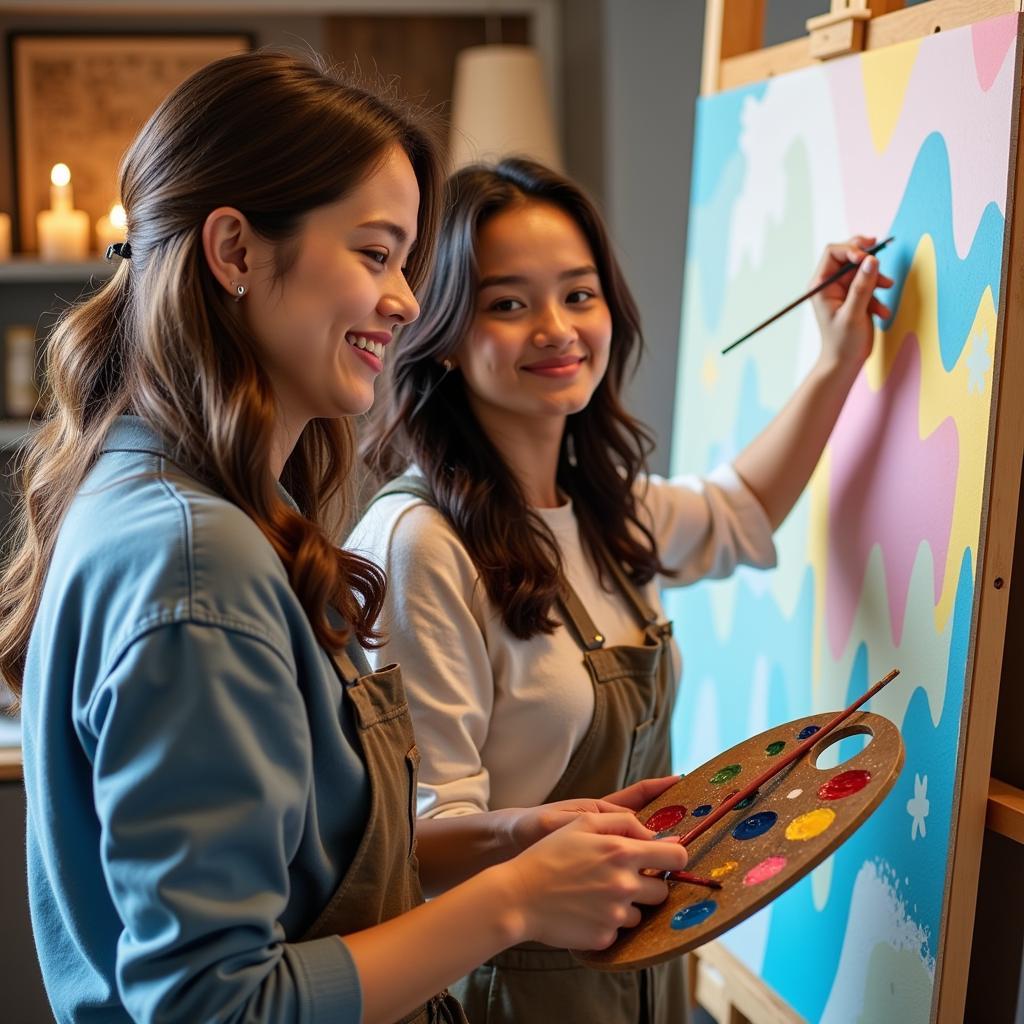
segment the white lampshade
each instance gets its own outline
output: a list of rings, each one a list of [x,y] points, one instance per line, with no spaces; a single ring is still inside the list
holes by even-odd
[[[453,169],[481,160],[494,160],[507,155],[529,156],[559,171],[563,167],[549,98],[539,57],[529,46],[489,45],[468,48],[459,52],[456,60],[450,145],[450,159]]]

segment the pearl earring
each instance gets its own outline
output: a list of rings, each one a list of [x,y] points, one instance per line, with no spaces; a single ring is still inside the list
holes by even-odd
[[[235,287],[235,295],[234,297],[236,302],[240,300],[247,292],[247,286],[239,282]]]

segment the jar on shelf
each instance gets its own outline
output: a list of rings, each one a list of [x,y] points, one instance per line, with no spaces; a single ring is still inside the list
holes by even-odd
[[[27,418],[33,413],[39,397],[36,379],[36,341],[34,328],[29,325],[10,325],[4,333],[4,392],[3,413],[6,418]]]

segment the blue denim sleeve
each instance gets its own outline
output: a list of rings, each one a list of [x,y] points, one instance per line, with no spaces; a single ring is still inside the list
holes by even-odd
[[[290,658],[253,633],[187,621],[158,627],[135,640],[96,689],[79,724],[95,738],[94,777],[95,808],[101,824],[101,862],[113,904],[123,925],[117,948],[116,975],[121,999],[134,1021],[201,1021],[358,1024],[362,1009],[358,976],[346,946],[335,937],[288,943],[279,919],[290,898],[289,867],[305,834],[312,767],[309,722]]]

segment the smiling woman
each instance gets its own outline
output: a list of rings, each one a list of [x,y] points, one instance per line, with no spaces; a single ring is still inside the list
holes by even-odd
[[[469,406],[488,433],[503,432],[502,423],[510,417],[561,433],[559,418],[584,410],[607,370],[613,322],[588,241],[575,221],[557,206],[539,201],[494,214],[480,229],[478,304],[466,340],[452,355],[466,383]],[[557,505],[554,493],[548,493],[537,504]],[[555,479],[549,474],[536,479],[553,485]]]
[[[728,574],[740,563],[766,567],[775,561],[772,533],[803,487],[869,346],[877,263],[864,257],[865,238],[829,248],[818,271],[821,280],[846,258],[864,262],[856,279],[818,297],[824,343],[821,362],[790,405],[736,461],[700,478],[659,479],[644,472],[650,435],[620,404],[624,378],[641,345],[639,317],[596,209],[573,182],[531,161],[509,160],[459,171],[450,184],[454,202],[442,221],[437,270],[423,296],[424,316],[405,330],[394,361],[391,407],[370,443],[369,456],[382,475],[406,474],[384,487],[350,538],[349,545],[376,558],[392,579],[380,620],[388,641],[372,655],[381,665],[398,657],[409,668],[411,706],[422,749],[418,810],[430,820],[451,820],[580,792],[595,795],[669,769],[669,728],[680,658],[661,604],[660,587]],[[685,975],[679,959],[640,971],[595,976],[568,953],[531,944],[494,957],[455,986],[471,1018],[500,1022],[584,1019],[620,1024],[680,1022],[686,1018]]]
[[[393,144],[358,189],[307,214],[290,246],[295,254],[285,277],[279,280],[275,265],[276,242],[262,236],[238,209],[220,206],[206,217],[202,232],[203,250],[212,273],[229,294],[241,285],[246,295],[238,313],[253,339],[262,365],[272,377],[279,416],[272,447],[272,471],[278,476],[299,437],[314,418],[333,420],[366,412],[373,402],[375,377],[383,370],[384,347],[391,342],[395,328],[415,319],[420,310],[406,277],[406,265],[416,238],[420,193],[416,174],[404,149]],[[393,221],[380,216],[388,210]]]
[[[339,498],[350,484],[350,417],[368,409],[393,331],[418,316],[415,294],[432,254],[441,193],[440,159],[430,132],[412,115],[307,60],[264,51],[228,58],[203,68],[171,94],[143,129],[124,159],[120,184],[129,223],[120,266],[101,291],[66,312],[48,347],[51,404],[26,450],[21,541],[0,577],[0,671],[22,700],[30,904],[43,976],[55,1014],[61,1021],[206,1021],[458,1024],[465,1015],[444,986],[506,946],[529,939],[590,948],[610,944],[618,924],[640,920],[638,905],[665,900],[667,885],[642,871],[681,869],[687,857],[677,843],[657,843],[629,810],[650,802],[671,779],[594,799],[417,826],[414,799],[418,754],[399,668],[371,671],[362,647],[373,643],[386,580],[377,566],[335,544]]]

